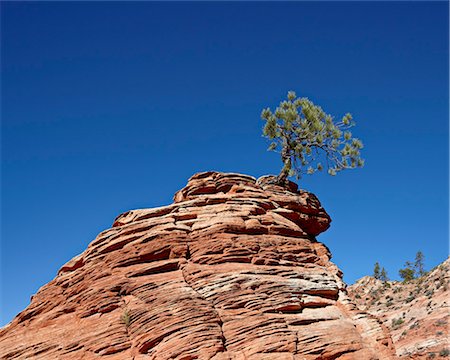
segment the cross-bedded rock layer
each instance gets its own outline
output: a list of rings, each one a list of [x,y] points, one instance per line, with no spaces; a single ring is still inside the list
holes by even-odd
[[[314,195],[297,189],[292,182],[286,188],[271,184],[272,177],[255,178],[239,174],[208,172],[194,175],[185,188],[176,193],[172,205],[153,209],[133,210],[119,216],[111,228],[99,234],[84,252],[63,266],[55,279],[40,289],[27,308],[0,332],[0,358],[5,359],[94,359],[100,356],[110,359],[303,359],[393,359],[393,348],[388,332],[376,318],[358,310],[348,299],[339,269],[330,262],[330,251],[314,237],[329,228],[330,219]]]

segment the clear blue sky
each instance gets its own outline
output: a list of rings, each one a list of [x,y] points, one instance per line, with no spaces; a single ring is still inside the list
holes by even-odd
[[[31,295],[55,276],[60,266],[86,248],[99,232],[111,226],[114,217],[127,210],[170,204],[173,194],[196,172],[210,170],[241,172],[256,176],[278,172],[281,164],[277,154],[265,151],[268,144],[261,136],[261,108],[276,105],[291,89],[321,105],[327,112],[339,116],[351,111],[357,123],[353,133],[364,141],[365,168],[331,177],[325,174],[303,179],[300,186],[316,194],[333,219],[332,227],[318,238],[332,250],[335,262],[344,272],[347,283],[372,272],[374,262],[379,261],[393,278],[405,261],[413,259],[417,250],[423,250],[427,269],[443,261],[448,253],[448,3],[414,2],[223,3],[87,2],[2,2],[2,240],[1,245],[2,325],[27,306]]]

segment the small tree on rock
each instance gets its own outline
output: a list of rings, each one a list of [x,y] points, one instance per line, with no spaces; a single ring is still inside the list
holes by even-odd
[[[420,251],[419,250],[416,254],[414,267],[416,275],[416,276],[421,277],[424,275],[425,275],[424,264],[424,256],[422,252]]]
[[[380,266],[378,262],[376,262],[374,266],[373,275],[374,278],[376,279],[380,279]]]
[[[364,160],[360,158],[360,151],[363,147],[362,141],[353,137],[349,129],[355,125],[351,115],[347,113],[340,121],[336,121],[332,116],[324,112],[321,107],[316,105],[307,98],[298,98],[294,91],[289,91],[286,100],[282,101],[273,113],[269,107],[263,110],[261,116],[266,122],[263,131],[264,136],[272,141],[268,149],[280,152],[283,166],[276,180],[277,184],[284,184],[289,176],[296,175],[298,180],[305,173],[312,174],[318,171],[322,171],[325,167],[330,175],[334,175],[341,170],[364,166]]]
[[[388,281],[389,281],[389,276],[388,278],[387,272],[384,267],[383,267],[381,271],[379,279],[385,283]]]
[[[407,261],[404,268],[399,270],[399,273],[400,277],[405,281],[403,282],[408,282],[414,280],[415,278],[415,273],[413,264],[411,262]]]

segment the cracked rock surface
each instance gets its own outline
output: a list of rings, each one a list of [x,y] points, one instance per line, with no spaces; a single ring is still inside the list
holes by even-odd
[[[274,185],[271,177],[255,178],[240,174],[207,172],[197,174],[189,179],[187,186],[174,195],[174,204],[158,208],[129,211],[117,217],[112,228],[101,232],[84,252],[67,263],[60,269],[56,278],[41,288],[28,307],[0,332],[0,359],[94,359],[100,357],[107,359],[212,359],[216,360],[247,359],[341,359],[395,359],[390,334],[377,318],[357,309],[347,296],[341,272],[330,260],[331,255],[327,247],[316,240],[316,236],[328,228],[331,220],[316,197],[290,183],[284,187]]]

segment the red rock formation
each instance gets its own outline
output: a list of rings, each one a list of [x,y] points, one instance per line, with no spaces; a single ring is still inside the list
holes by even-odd
[[[349,294],[359,308],[379,317],[390,330],[396,351],[401,359],[422,360],[446,357],[450,355],[449,333],[450,313],[450,272],[450,259],[447,260],[422,277],[407,283],[389,281],[385,283],[372,277],[367,276],[359,280],[349,288]]]
[[[340,270],[330,262],[330,252],[314,237],[329,227],[330,219],[314,195],[297,189],[292,182],[288,189],[270,184],[271,177],[256,179],[246,175],[209,172],[193,176],[186,187],[176,194],[172,205],[153,209],[133,210],[119,216],[112,227],[98,235],[85,251],[61,268],[56,278],[39,290],[28,307],[0,332],[0,358],[5,359],[91,359],[103,356],[108,359],[303,359],[392,359],[393,350],[389,334],[376,318],[357,310],[347,297]]]

